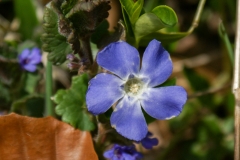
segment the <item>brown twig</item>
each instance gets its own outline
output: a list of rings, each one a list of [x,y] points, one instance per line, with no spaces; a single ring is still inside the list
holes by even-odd
[[[236,21],[237,25],[236,30],[235,49],[234,75],[233,88],[233,92],[235,96],[236,103],[235,104],[235,119],[234,117],[235,130],[234,149],[234,160],[240,160],[240,62],[239,64],[240,60],[240,19],[239,21],[240,15],[240,0],[238,0],[237,3],[237,17]]]

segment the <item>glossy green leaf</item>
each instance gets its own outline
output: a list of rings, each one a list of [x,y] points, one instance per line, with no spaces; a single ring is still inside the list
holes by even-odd
[[[128,15],[127,16],[127,12],[123,9],[122,8],[122,12],[124,20],[124,24],[126,28],[127,34],[132,37],[134,37],[133,29]]]
[[[132,8],[134,4],[133,0],[120,0],[120,3],[124,12],[125,10],[126,12],[125,16],[132,17],[130,16],[131,14],[130,15]]]
[[[70,89],[66,90],[58,90],[56,94],[54,95],[53,99],[55,103],[57,103],[56,109],[55,109],[57,114],[61,116],[63,121],[69,123],[76,128],[80,129],[81,130],[92,130],[94,129],[94,125],[91,120],[90,116],[87,112],[85,101],[85,95],[87,90],[88,78],[86,74],[85,75],[77,76],[73,77],[72,81],[72,85]]]
[[[44,18],[43,16],[44,21],[43,26],[44,32],[41,38],[43,43],[43,45],[42,47],[44,51],[49,52],[48,57],[48,58],[53,64],[58,65],[66,61],[66,55],[72,52],[72,51],[69,44],[66,42],[66,38],[58,33],[58,17],[56,13],[54,11],[51,5],[53,3],[49,3],[45,9],[44,12]]]
[[[135,2],[132,0],[120,0],[120,2],[122,6],[123,10],[125,10],[127,14],[127,15],[125,13],[124,18],[128,18],[125,16],[129,16],[128,17],[132,25],[134,25],[137,20],[139,17],[143,7],[144,1],[145,0],[138,0]],[[126,23],[126,20],[125,21]]]
[[[163,28],[169,27],[173,27],[177,22],[177,17],[174,11],[170,7],[166,6],[159,6],[155,8],[154,8],[152,12],[143,14],[144,15],[140,16],[135,25],[134,31],[135,35],[138,39],[143,37],[147,35],[155,32]]]
[[[16,15],[19,18],[20,22],[20,29],[19,27],[20,32],[22,35],[24,39],[31,39],[34,32],[35,27],[38,25],[38,20],[36,14],[36,9],[34,5],[33,4],[34,1],[30,0],[14,0],[14,7]]]
[[[161,21],[164,24],[168,27],[171,27],[177,24],[178,21],[177,16],[173,9],[169,7],[164,5],[160,5],[160,6],[155,7],[151,12],[155,14]]]
[[[140,42],[140,46],[147,46],[149,42],[153,39],[159,40],[160,41],[164,44],[166,44],[174,42],[181,39],[190,34],[191,33],[185,32],[166,32],[161,30],[153,33],[151,33],[141,38]]]
[[[137,0],[134,4],[131,10],[130,15],[130,20],[132,24],[135,24],[140,15],[141,14],[144,2],[144,0]]]

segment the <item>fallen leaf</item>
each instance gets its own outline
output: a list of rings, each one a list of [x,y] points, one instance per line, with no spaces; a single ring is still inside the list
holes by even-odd
[[[94,150],[92,139],[90,133],[86,131],[82,131],[75,129],[71,126],[63,122],[57,120],[52,117],[38,118],[34,118],[30,117],[22,116],[13,113],[5,116],[0,116],[0,159],[3,160],[98,160],[97,156]]]

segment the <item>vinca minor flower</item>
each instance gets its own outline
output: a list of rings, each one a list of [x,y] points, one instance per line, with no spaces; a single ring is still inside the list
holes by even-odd
[[[24,49],[20,55],[18,56],[19,62],[21,66],[24,70],[26,70],[30,72],[32,72],[36,71],[37,67],[37,63],[38,65],[41,61],[41,52],[39,48],[33,48],[32,50],[28,49]]]
[[[152,133],[150,132],[148,132],[145,138],[144,138],[139,142],[136,143],[141,143],[143,147],[147,149],[151,149],[158,144],[158,139],[156,138],[152,138]]]
[[[106,151],[105,153],[104,151],[104,157],[110,160],[139,160],[143,157],[142,156],[139,152],[137,152],[134,145],[126,146],[121,146],[117,144],[114,144],[112,148],[111,149]]]
[[[142,60],[141,69],[140,66],[140,57],[137,49],[129,45],[128,43],[121,41],[110,44],[97,54],[97,62],[100,66],[114,74],[102,73],[95,76],[89,83],[89,87],[86,96],[87,109],[93,114],[96,115],[106,112],[114,103],[116,106],[110,118],[111,124],[121,135],[131,140],[140,141],[145,138],[148,132],[147,124],[144,117],[142,109],[148,114],[156,119],[163,120],[172,118],[180,114],[187,99],[187,95],[185,89],[180,86],[155,87],[166,81],[172,73],[173,66],[169,54],[161,45],[161,43],[156,40],[152,40],[147,47],[144,53]]]

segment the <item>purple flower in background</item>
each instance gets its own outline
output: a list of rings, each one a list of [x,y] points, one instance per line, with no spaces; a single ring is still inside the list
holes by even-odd
[[[89,82],[89,86],[86,97],[86,101],[88,110],[95,115],[96,115],[106,112],[112,105],[116,103],[116,107],[113,112],[110,119],[112,127],[116,129],[118,133],[131,140],[140,141],[147,136],[148,128],[142,110],[143,108],[147,114],[157,119],[163,120],[172,118],[180,114],[187,99],[187,94],[184,88],[179,86],[155,87],[166,81],[172,73],[172,68],[173,68],[169,53],[161,46],[161,43],[156,40],[152,40],[149,44],[144,53],[142,60],[141,69],[140,68],[140,57],[137,49],[124,42],[118,42],[112,43],[99,52],[97,58],[97,63],[105,69],[113,73],[114,74],[102,73],[98,74]]]
[[[36,71],[37,67],[37,63],[38,65],[41,61],[41,52],[39,48],[32,48],[34,49],[29,50],[31,49],[24,49],[20,55],[18,56],[19,62],[21,66],[24,70],[26,70],[30,72],[32,72]]]
[[[134,145],[128,146],[121,146],[117,144],[114,144],[112,148],[111,149],[104,152],[104,157],[110,160],[140,160],[142,157],[141,153],[137,152]]]
[[[143,147],[147,149],[151,149],[158,144],[158,139],[156,138],[150,138],[152,137],[152,133],[150,132],[148,132],[146,137],[144,138],[139,142],[137,143],[141,143]]]

